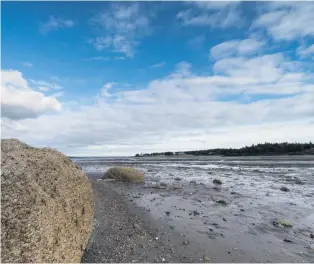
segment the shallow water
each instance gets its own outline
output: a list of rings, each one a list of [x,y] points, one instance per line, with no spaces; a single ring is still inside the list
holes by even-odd
[[[136,186],[111,183],[113,188],[125,196],[137,206],[148,210],[151,217],[165,222],[191,241],[196,241],[200,250],[216,262],[254,262],[258,261],[267,262],[308,262],[314,260],[314,239],[310,237],[314,232],[314,156],[247,157],[185,157],[167,158],[162,157],[134,158],[87,158],[75,159],[85,172],[104,172],[112,166],[131,166],[144,171],[146,181],[144,186]],[[293,228],[279,228],[272,225],[275,219],[287,220],[293,223]],[[224,183],[220,187],[212,183],[216,177]],[[284,192],[279,189],[285,185],[290,191]],[[217,200],[225,200],[227,205],[218,204]],[[154,189],[164,182],[166,186],[160,189]],[[199,214],[194,215],[195,209]],[[293,242],[284,242],[285,239]]]

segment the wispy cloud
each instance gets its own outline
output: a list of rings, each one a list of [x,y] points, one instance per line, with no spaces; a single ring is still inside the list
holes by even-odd
[[[271,2],[266,4],[267,10],[262,12],[252,25],[252,29],[260,28],[264,28],[274,39],[279,40],[291,40],[308,36],[314,36],[314,2],[295,2],[280,1],[276,2]]]
[[[304,58],[307,57],[312,57],[313,61],[314,59],[314,44],[307,46],[303,45],[299,46],[296,51],[298,55]]]
[[[62,89],[62,86],[56,83],[49,82],[41,80],[36,80],[30,79],[28,80],[33,87],[38,87],[36,88],[40,90],[41,91],[58,90]]]
[[[220,28],[237,27],[243,24],[243,17],[242,17],[239,9],[237,8],[240,2],[232,1],[221,1],[217,2],[207,1],[198,1],[196,2],[189,2],[190,8],[181,11],[177,13],[177,19],[181,21],[183,25],[188,26],[209,26],[215,28]]]
[[[210,52],[211,56],[215,59],[232,56],[235,55],[249,55],[253,54],[262,48],[262,47],[265,43],[263,41],[259,41],[253,38],[247,38],[249,39],[239,40],[233,40],[224,42],[217,45],[211,48]]]
[[[85,60],[94,61],[107,61],[111,59],[108,57],[97,56],[97,57],[86,58]]]
[[[60,18],[55,18],[54,16],[50,16],[48,20],[48,21],[41,23],[39,29],[41,34],[45,35],[52,31],[53,31],[64,28],[70,28],[74,26],[75,24],[73,20]]]
[[[161,68],[162,67],[167,63],[164,61],[157,63],[150,66],[150,68]]]
[[[104,49],[111,49],[113,52],[122,53],[127,57],[134,57],[135,49],[139,43],[138,39],[150,33],[151,29],[149,19],[141,9],[141,5],[138,3],[114,3],[109,11],[105,11],[98,14],[91,19],[91,23],[99,28],[103,32],[103,35],[90,39],[89,42],[94,46],[96,50],[100,51]]]

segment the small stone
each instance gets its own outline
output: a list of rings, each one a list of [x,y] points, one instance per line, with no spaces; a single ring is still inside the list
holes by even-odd
[[[279,189],[284,192],[289,192],[290,190],[285,186],[283,186]]]
[[[214,179],[213,182],[215,184],[221,185],[222,183],[223,182],[219,179]]]
[[[196,181],[194,180],[192,180],[188,183],[192,184],[196,184]]]
[[[295,178],[294,180],[295,184],[303,184],[303,182],[300,178],[296,177]]]
[[[289,239],[285,239],[282,241],[289,243],[293,243],[293,241]]]
[[[186,245],[190,244],[189,243],[189,241],[185,241],[181,244]]]
[[[168,217],[170,215],[170,211],[166,211],[165,213]]]
[[[314,239],[314,234],[310,234],[310,238]]]
[[[227,205],[227,202],[224,200],[218,200],[217,203],[223,205]]]
[[[176,177],[175,180],[178,181],[182,180],[182,178],[178,177]]]
[[[222,220],[226,222],[227,221],[224,217],[221,219],[224,219]]]
[[[240,211],[244,212],[245,210],[241,208]]]
[[[139,225],[135,223],[134,225],[133,223],[133,228],[136,230],[140,229],[140,226]]]

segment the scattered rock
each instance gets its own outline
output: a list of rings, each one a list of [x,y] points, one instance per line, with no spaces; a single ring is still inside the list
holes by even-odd
[[[160,186],[166,187],[167,185],[167,183],[163,182],[162,183],[161,181]]]
[[[144,173],[137,170],[133,168],[123,167],[115,167],[111,168],[105,173],[104,178],[113,179],[115,179],[122,182],[144,182]]]
[[[188,245],[189,243],[189,241],[183,241],[182,245],[183,244],[184,245]]]
[[[196,210],[195,210],[192,212],[194,216],[199,215],[201,214]]]
[[[222,183],[223,182],[219,179],[214,179],[213,182],[215,184],[221,185]]]
[[[170,211],[166,211],[165,213],[168,217],[170,215]]]
[[[228,221],[223,217],[222,216],[223,221],[227,222],[225,221]]]
[[[289,243],[293,243],[293,241],[289,239],[285,239],[282,241]]]
[[[233,191],[230,193],[233,195],[239,195],[240,193]]]
[[[286,220],[283,220],[277,219],[273,221],[273,225],[277,227],[284,228],[292,228],[293,226],[294,225],[290,222]]]
[[[177,176],[174,180],[179,181],[183,179],[179,177],[178,178]]]
[[[135,230],[139,230],[140,228],[140,226],[139,225],[135,223],[134,225],[133,223],[133,227]]]
[[[296,177],[294,179],[295,184],[301,184],[299,185],[303,184],[303,182],[300,178]]]
[[[197,185],[195,184],[197,184],[195,180],[192,180],[188,183],[193,184]]]
[[[310,238],[314,239],[314,234],[310,234]]]
[[[216,203],[223,205],[227,205],[227,202],[224,200],[219,200],[215,202],[218,202]]]
[[[240,211],[244,212],[245,210],[241,208]]]
[[[289,192],[290,190],[285,186],[283,186],[279,189],[284,192]]]
[[[30,263],[47,262],[60,262],[64,263],[79,262],[86,247],[91,232],[93,220],[93,194],[89,180],[80,168],[66,156],[52,148],[33,148],[15,139],[3,139],[1,143],[1,249],[1,262],[14,263],[26,262]]]

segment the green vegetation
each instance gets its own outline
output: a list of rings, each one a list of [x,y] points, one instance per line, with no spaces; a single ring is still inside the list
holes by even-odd
[[[314,145],[312,142],[306,143],[289,143],[286,142],[282,143],[266,143],[243,147],[238,149],[231,148],[227,149],[228,148],[222,148],[202,150],[189,151],[179,152],[166,152],[138,154],[134,155],[137,157],[146,156],[158,156],[185,155],[208,156],[218,155],[221,156],[248,156],[271,155],[314,155]]]
[[[113,179],[124,182],[144,182],[144,173],[133,168],[121,167],[112,167],[114,168],[110,168],[105,174],[103,178]]]

